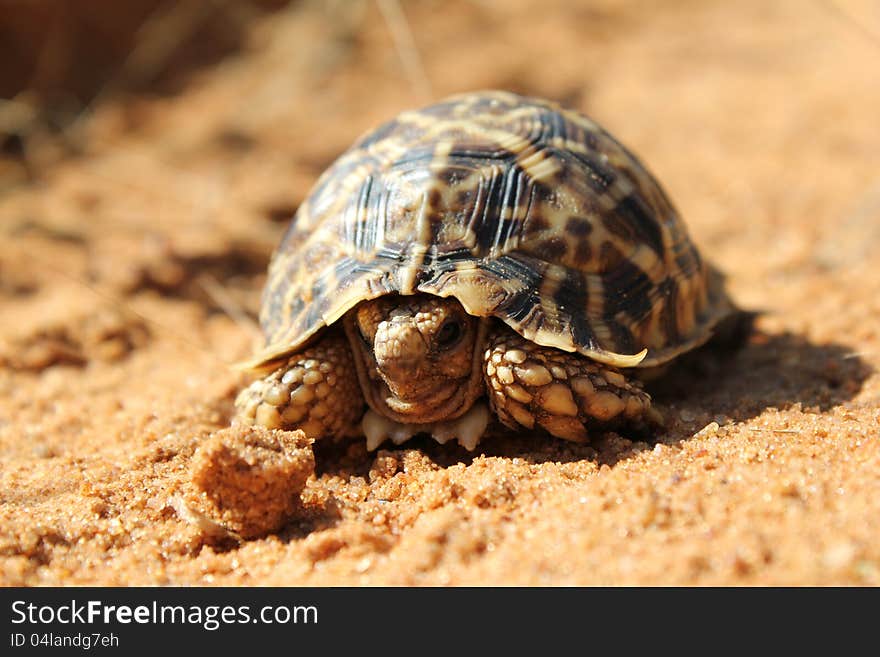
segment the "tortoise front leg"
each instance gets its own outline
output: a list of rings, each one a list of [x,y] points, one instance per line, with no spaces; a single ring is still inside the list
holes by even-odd
[[[239,393],[235,403],[239,420],[245,423],[290,430],[301,429],[310,437],[316,439],[356,435],[364,412],[364,400],[359,385],[348,341],[340,331],[329,332],[315,344],[292,356],[278,368],[263,378],[255,381]]]
[[[491,405],[501,422],[511,428],[542,428],[557,437],[582,443],[589,438],[588,430],[593,426],[608,426],[618,423],[640,424],[646,420],[656,421],[656,411],[652,411],[650,396],[642,390],[640,382],[628,379],[618,370],[580,355],[537,345],[526,340],[507,327],[501,327],[489,336],[484,357],[484,372],[487,392]]]

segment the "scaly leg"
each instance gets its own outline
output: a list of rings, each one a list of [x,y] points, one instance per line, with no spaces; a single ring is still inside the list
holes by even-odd
[[[643,424],[647,421],[657,424],[659,415],[651,407],[650,396],[642,390],[641,383],[625,377],[621,371],[578,354],[540,346],[526,340],[507,327],[501,327],[489,335],[484,360],[484,372],[487,394],[492,408],[502,423],[513,429],[540,427],[557,437],[576,442],[589,440],[588,430],[594,426],[606,427],[618,424]]]
[[[239,419],[245,423],[290,430],[301,429],[310,437],[316,439],[357,435],[364,410],[364,400],[359,385],[348,341],[341,332],[331,331],[313,345],[292,356],[278,368],[263,378],[255,381],[240,392],[235,402]]]

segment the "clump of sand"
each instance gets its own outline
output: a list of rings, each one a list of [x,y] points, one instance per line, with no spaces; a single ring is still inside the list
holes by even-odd
[[[191,489],[185,496],[186,510],[183,515],[201,525],[207,533],[221,533],[221,529],[245,539],[259,537],[280,530],[302,507],[300,495],[308,479],[314,473],[315,463],[311,440],[301,431],[282,431],[238,425],[217,432],[200,446],[191,461],[190,470]]]

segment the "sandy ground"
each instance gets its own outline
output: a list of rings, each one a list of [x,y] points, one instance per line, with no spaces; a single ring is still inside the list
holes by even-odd
[[[83,152],[30,173],[7,164],[0,216],[0,584],[109,584],[353,585],[392,584],[869,584],[880,584],[880,136],[880,13],[875,2],[742,2],[639,3],[502,2],[412,2],[404,6],[424,72],[372,3],[306,3],[248,27],[245,49],[196,75],[177,95],[102,102],[87,123]],[[228,368],[257,344],[253,324],[267,260],[289,217],[323,168],[362,131],[402,110],[451,93],[488,86],[550,97],[590,113],[641,156],[668,188],[703,252],[728,274],[731,292],[742,306],[763,312],[747,345],[738,353],[704,353],[651,388],[669,416],[669,428],[647,443],[608,433],[585,447],[530,435],[489,438],[473,453],[423,440],[369,454],[361,441],[310,448],[296,435],[226,430],[243,376]],[[256,517],[246,491],[263,490],[271,501]],[[303,492],[293,505],[278,489]],[[211,517],[225,494],[227,515]]]

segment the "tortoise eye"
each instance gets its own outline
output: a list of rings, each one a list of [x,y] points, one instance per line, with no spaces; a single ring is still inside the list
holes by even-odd
[[[442,350],[446,350],[451,348],[459,342],[463,334],[462,324],[456,320],[450,320],[445,322],[438,332],[435,338],[435,343],[438,348]]]

